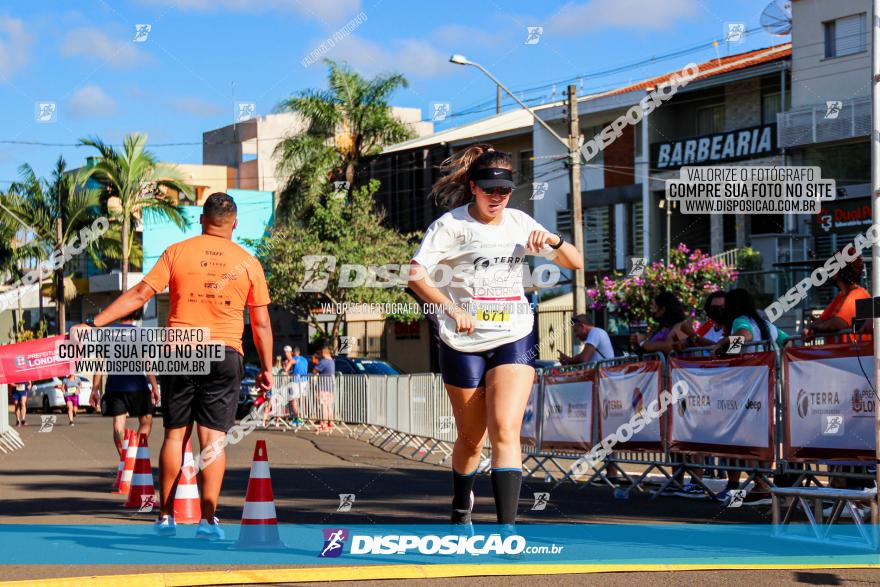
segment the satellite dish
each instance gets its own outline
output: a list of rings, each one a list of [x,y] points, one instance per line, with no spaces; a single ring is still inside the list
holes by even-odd
[[[781,36],[790,35],[792,28],[791,0],[773,0],[764,9],[760,17],[760,24],[764,31],[772,35]]]

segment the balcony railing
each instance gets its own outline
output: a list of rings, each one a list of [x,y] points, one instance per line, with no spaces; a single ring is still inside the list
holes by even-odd
[[[869,136],[871,131],[871,97],[867,96],[848,100],[833,101],[800,108],[777,114],[779,147],[785,148],[816,143],[836,141],[857,137]]]

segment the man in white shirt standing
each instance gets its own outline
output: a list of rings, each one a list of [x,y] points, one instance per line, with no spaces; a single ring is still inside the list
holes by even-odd
[[[584,363],[606,359],[614,358],[615,354],[608,333],[604,330],[594,325],[591,318],[584,313],[573,317],[573,334],[584,343],[581,352],[573,356],[569,356],[559,351],[559,361],[564,365]]]

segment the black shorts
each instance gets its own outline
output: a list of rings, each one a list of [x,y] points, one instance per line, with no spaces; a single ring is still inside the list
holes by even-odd
[[[211,363],[210,373],[203,375],[163,375],[160,380],[163,421],[165,429],[184,427],[194,422],[207,428],[225,432],[232,428],[234,424],[244,370],[243,358],[234,348],[226,347],[224,360]]]
[[[127,414],[132,417],[139,417],[153,414],[152,413],[153,406],[151,400],[151,395],[149,390],[141,390],[143,391],[120,392],[109,391],[105,393],[103,403],[104,407],[103,416],[115,416]]]
[[[458,351],[450,347],[445,342],[440,341],[439,359],[443,383],[467,389],[476,388],[485,386],[485,374],[494,367],[506,364],[522,364],[534,367],[534,360],[537,353],[535,333],[531,333],[522,338],[485,351],[469,352]]]

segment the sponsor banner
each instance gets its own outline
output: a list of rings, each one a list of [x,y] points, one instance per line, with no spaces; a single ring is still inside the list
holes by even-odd
[[[725,456],[771,460],[773,456],[773,392],[775,380],[775,354],[771,352],[760,352],[727,359],[669,357],[670,387],[682,380],[689,385],[689,395],[671,409],[669,440],[671,450],[679,452],[708,452]]]
[[[630,364],[599,368],[597,395],[597,401],[599,424],[599,437],[603,438],[619,429],[621,425],[629,423],[634,415],[642,411],[653,401],[658,400],[661,389],[660,362],[655,360]],[[645,418],[647,424],[628,441],[615,444],[615,450],[662,450],[662,433],[665,428],[664,417],[656,419]]]
[[[155,536],[149,522],[123,524],[68,525],[50,524],[0,524],[1,565],[27,565],[33,575],[47,563],[47,553],[52,553],[51,565],[75,565],[117,564],[123,551],[126,565],[153,566],[172,560],[187,561],[188,565],[220,565],[234,573],[234,567],[268,565],[323,567],[337,567],[350,578],[352,565],[371,564],[394,565],[431,564],[503,565],[573,563],[594,566],[617,564],[644,570],[644,565],[657,565],[668,571],[670,565],[709,564],[715,566],[756,564],[834,566],[842,563],[876,565],[876,551],[852,548],[860,541],[860,530],[871,535],[875,528],[858,528],[852,524],[835,526],[827,541],[819,543],[778,538],[771,524],[517,524],[515,536],[496,525],[474,523],[472,537],[460,527],[443,524],[356,525],[278,524],[279,539],[293,548],[261,549],[230,549],[241,533],[239,524],[224,524],[226,540],[208,544],[195,538],[196,526],[177,525],[177,539]],[[812,532],[806,524],[786,526],[786,536],[809,538]]]
[[[785,433],[782,452],[787,460],[816,458],[827,459],[860,459],[873,460],[875,456],[875,431],[876,403],[872,344],[868,341],[858,346],[851,344],[840,344],[811,347],[789,347],[784,350],[785,387],[784,396],[786,404]]]
[[[585,370],[556,375],[546,375],[544,381],[544,416],[542,436],[542,449],[552,448],[588,450],[592,447],[592,421],[594,393],[595,370]]]
[[[538,378],[536,375],[536,380],[533,385],[525,411],[521,428],[520,440],[523,445],[536,446],[536,417],[539,388]]]
[[[0,346],[0,384],[10,384],[66,376],[73,372],[71,361],[61,359],[56,350],[57,344],[65,340],[65,335],[57,336]]]

